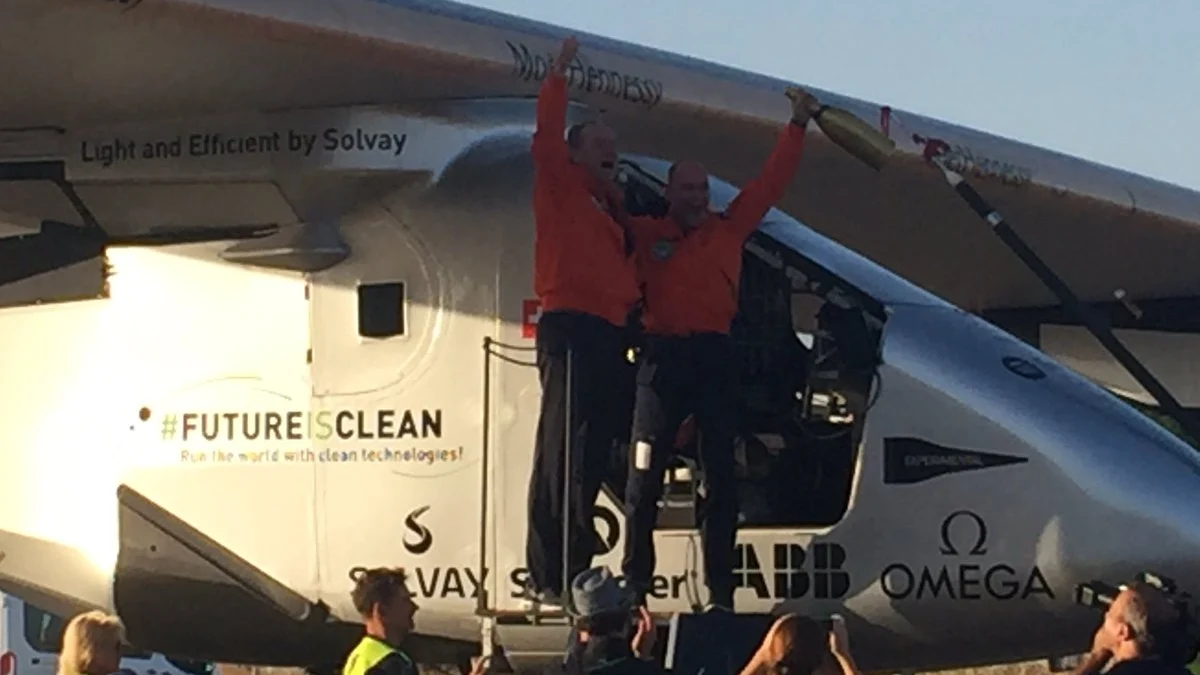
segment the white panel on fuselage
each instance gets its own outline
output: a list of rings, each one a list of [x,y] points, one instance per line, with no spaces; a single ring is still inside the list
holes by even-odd
[[[214,257],[228,242],[163,248],[112,250],[114,272],[110,317],[112,337],[123,336],[98,358],[114,366],[100,400],[115,434],[115,452],[124,459],[124,482],[263,571],[302,593],[314,592],[317,584],[315,539],[314,462],[296,453],[309,426],[308,314],[302,275],[230,265]]]
[[[441,187],[418,199],[404,189],[342,217],[339,228],[352,253],[343,263],[312,276],[314,408],[328,417],[334,427],[324,440],[313,440],[332,452],[318,463],[324,571],[329,605],[350,614],[348,572],[355,566],[405,566],[410,572],[410,589],[419,596],[418,629],[437,630],[431,623],[452,611],[470,614],[478,580],[463,569],[478,564],[482,414],[483,338],[494,334],[497,235],[491,224],[462,216],[461,211],[443,200]],[[381,310],[359,306],[358,287],[403,283],[403,296],[393,310],[401,313],[403,331],[393,335],[365,336],[360,333],[360,314]],[[452,574],[429,575],[428,569],[455,567]]]

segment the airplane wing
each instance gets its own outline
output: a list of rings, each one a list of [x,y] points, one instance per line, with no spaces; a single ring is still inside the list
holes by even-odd
[[[81,195],[96,206],[99,222],[136,223],[145,210],[133,185],[94,182],[72,142],[77,131],[109,124],[234,112],[491,97],[531,97],[567,30],[468,6],[432,0],[8,0],[0,10],[0,40],[11,60],[0,96],[0,158],[61,156]],[[846,108],[885,130],[903,153],[880,173],[872,172],[813,130],[802,166],[781,207],[818,230],[969,310],[1057,304],[1056,300],[960,201],[923,157],[928,149],[942,147],[1033,247],[1085,301],[1104,301],[1119,287],[1134,299],[1200,295],[1192,263],[1200,254],[1200,193],[900,110],[813,88],[821,100]],[[573,97],[602,113],[619,134],[622,149],[665,157],[699,159],[718,177],[740,184],[758,171],[790,109],[782,89],[791,83],[578,32],[582,46],[570,77]],[[58,193],[13,183],[0,185],[0,211],[71,221],[73,213]],[[221,199],[208,214],[175,214],[209,223],[264,222],[243,200]],[[520,123],[532,123],[532,108],[519,107]],[[237,188],[265,194],[273,190],[266,184]]]

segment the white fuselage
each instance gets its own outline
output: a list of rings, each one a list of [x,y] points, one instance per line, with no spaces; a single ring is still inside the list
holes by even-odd
[[[255,643],[238,623],[275,601],[327,606],[335,618],[354,623],[348,572],[354,566],[401,565],[419,602],[417,632],[470,647],[479,634],[477,610],[521,612],[528,481],[540,392],[531,353],[537,310],[531,291],[532,222],[527,130],[461,130],[399,117],[336,114],[368,129],[408,133],[414,155],[395,161],[393,182],[334,218],[347,255],[334,265],[305,272],[228,263],[229,242],[110,249],[96,299],[0,309],[0,354],[4,354],[0,470],[13,487],[0,493],[0,586],[70,607],[97,606],[120,611],[151,648],[210,658],[250,657],[272,637],[265,627]],[[1132,574],[1143,563],[1176,575],[1194,561],[1191,537],[1167,546],[1164,532],[1185,532],[1170,500],[1200,480],[1175,441],[1127,408],[1104,409],[1099,390],[1020,343],[774,212],[749,248],[745,299],[774,288],[793,293],[820,274],[832,274],[844,303],[867,316],[868,296],[886,308],[865,324],[883,329],[879,365],[852,429],[826,424],[819,435],[785,437],[775,452],[740,451],[743,525],[739,536],[737,610],[847,614],[869,667],[936,666],[1070,651],[1096,618],[1071,610],[1072,585],[1091,574]],[[696,528],[662,521],[655,538],[659,561],[650,609],[660,612],[689,611],[706,600]],[[254,160],[240,198],[270,201],[300,176],[333,192],[332,172],[381,159],[353,148],[320,156],[270,185]],[[1160,491],[1157,502],[1126,502],[1088,453],[1117,462],[1134,447],[1144,448],[1138,474]],[[620,504],[605,493],[595,520],[606,550],[596,561],[619,570],[624,537]],[[552,652],[561,646],[565,628],[501,627],[500,639],[514,651]],[[1107,540],[1112,523],[1143,523],[1144,559]],[[774,349],[795,332],[761,333],[749,303],[739,339]],[[690,518],[688,478],[676,477],[685,503],[665,506],[673,518]],[[509,346],[494,348],[526,365],[493,358],[485,381],[484,338]],[[150,205],[156,189],[185,201],[187,190],[143,182],[141,196]],[[785,359],[744,383],[746,393],[773,381]],[[714,181],[714,201],[728,202],[733,188]],[[263,260],[290,253],[263,243]]]

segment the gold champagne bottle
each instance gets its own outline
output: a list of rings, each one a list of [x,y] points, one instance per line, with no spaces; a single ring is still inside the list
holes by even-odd
[[[853,156],[877,171],[881,170],[895,148],[895,142],[847,110],[822,104],[812,118],[821,130],[830,140]],[[793,99],[800,93],[795,89],[790,87],[787,91],[788,97]]]

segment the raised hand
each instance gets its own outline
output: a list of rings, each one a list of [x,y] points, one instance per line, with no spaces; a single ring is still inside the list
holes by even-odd
[[[792,112],[792,121],[802,126],[806,124],[819,109],[820,105],[819,101],[805,90],[798,87],[790,87],[784,92],[791,102]]]
[[[575,59],[579,46],[578,42],[574,36],[569,36],[562,42],[559,53],[554,62],[553,67],[555,73],[559,75],[564,75],[570,63]]]

